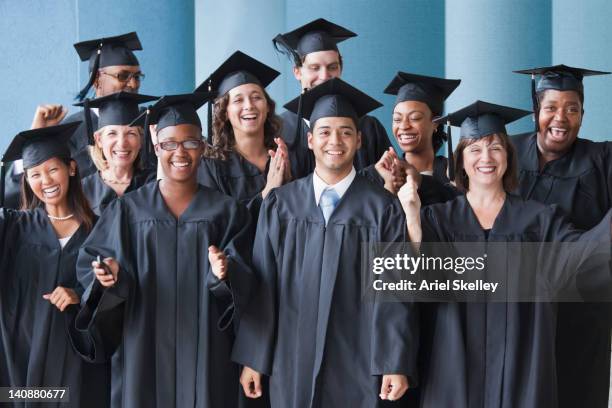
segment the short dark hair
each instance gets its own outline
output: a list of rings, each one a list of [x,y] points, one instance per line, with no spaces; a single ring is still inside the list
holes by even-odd
[[[483,138],[491,141],[496,135],[507,152],[507,168],[503,176],[502,181],[504,190],[509,193],[515,190],[518,186],[518,167],[516,151],[511,141],[506,133],[495,133]],[[458,144],[454,154],[455,184],[460,191],[465,192],[469,191],[469,179],[464,167],[463,152],[468,146],[481,139],[461,139]]]
[[[538,105],[538,111],[541,106],[541,103],[544,98],[545,94],[549,89],[545,89],[538,92],[536,94]],[[582,107],[584,107],[584,93],[580,91],[576,90],[573,91],[577,93]]]

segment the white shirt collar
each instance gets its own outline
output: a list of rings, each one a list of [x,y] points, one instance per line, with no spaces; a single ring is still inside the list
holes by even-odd
[[[327,188],[333,188],[341,199],[352,183],[356,176],[356,171],[354,167],[352,167],[351,172],[344,178],[340,181],[334,185],[329,185],[318,176],[316,170],[313,173],[313,183],[316,205],[319,205],[320,198],[323,192]]]
[[[95,115],[99,117],[99,108],[92,108],[94,107],[90,108],[90,109]]]

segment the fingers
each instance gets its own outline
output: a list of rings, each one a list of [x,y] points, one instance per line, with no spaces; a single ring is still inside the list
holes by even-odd
[[[70,304],[75,304],[79,303],[79,299],[75,292],[71,289],[66,288],[62,287],[57,287],[54,291],[48,294],[44,294],[43,297],[44,299],[49,301],[52,305],[56,306],[59,310],[63,312]]]
[[[226,279],[227,275],[227,257],[224,252],[215,246],[209,246],[209,260],[213,274],[219,279],[222,280]]]
[[[93,261],[92,264],[93,271],[97,280],[99,281],[101,285],[105,287],[109,287],[113,286],[116,282],[116,277],[112,274],[107,274],[105,269],[97,261]],[[105,258],[104,263],[107,263]]]
[[[258,398],[262,395],[261,380],[261,374],[252,369],[248,367],[244,367],[241,374],[240,381],[244,391],[245,395],[249,398]]]
[[[387,395],[387,399],[391,401],[395,401],[401,398],[408,389],[408,383],[406,377],[402,375],[393,375],[392,378],[390,390],[389,394]]]
[[[382,381],[379,397],[383,400],[387,400],[389,394],[391,390],[391,377],[387,375],[384,375]]]

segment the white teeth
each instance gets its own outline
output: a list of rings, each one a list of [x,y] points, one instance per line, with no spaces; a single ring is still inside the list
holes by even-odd
[[[253,120],[257,118],[257,115],[245,115],[241,117],[243,118],[241,119],[246,120]]]
[[[495,168],[496,167],[478,167],[477,170],[483,173],[490,173],[494,172]]]
[[[567,130],[562,128],[552,127],[551,126],[550,131],[551,135],[555,137],[561,138],[566,136],[567,132]]]
[[[414,134],[408,134],[402,133],[404,134],[399,134],[398,136],[400,143],[408,143],[411,141],[416,139],[418,135]]]
[[[332,155],[341,155],[344,153],[341,151],[328,151],[325,153]]]
[[[45,195],[52,195],[58,192],[60,188],[59,186],[54,186],[42,190]]]
[[[186,167],[190,165],[190,163],[188,162],[172,162],[171,164],[175,167]]]
[[[129,156],[131,152],[129,151],[113,151],[113,154],[116,156],[121,157],[125,157]]]

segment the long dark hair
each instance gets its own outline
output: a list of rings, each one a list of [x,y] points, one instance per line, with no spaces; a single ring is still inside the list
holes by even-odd
[[[81,223],[85,228],[86,232],[90,232],[93,226],[95,215],[91,209],[89,202],[83,192],[81,184],[78,166],[75,169],[75,176],[69,176],[69,184],[67,196],[69,206],[74,213],[75,219]],[[20,185],[21,201],[21,210],[30,210],[42,207],[44,208],[44,202],[39,199],[33,192],[26,179],[27,169],[22,176]],[[62,159],[65,165],[69,167],[73,159]]]
[[[229,103],[229,93],[226,94],[216,99],[214,103],[213,128],[212,146],[207,146],[204,153],[206,157],[227,160],[228,156],[234,149],[236,142],[232,126],[227,115],[227,107]],[[268,107],[268,112],[266,120],[264,124],[264,145],[266,149],[276,150],[276,145],[273,139],[281,136],[282,122],[275,112],[275,103],[264,89],[262,89],[266,99]]]

